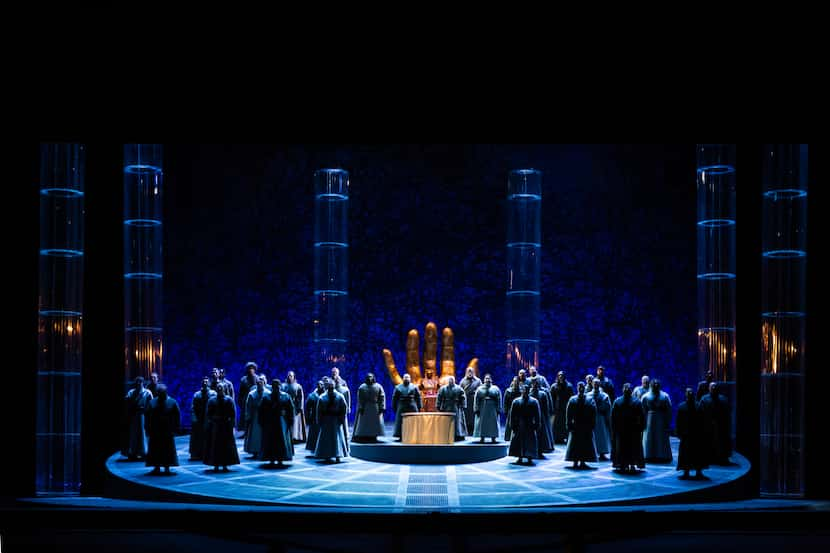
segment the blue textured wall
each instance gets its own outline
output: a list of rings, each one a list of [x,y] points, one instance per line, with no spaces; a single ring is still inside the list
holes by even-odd
[[[294,369],[307,392],[321,375],[310,374],[308,361],[312,306],[312,171],[323,166],[338,166],[351,171],[350,251],[351,359],[343,372],[354,390],[369,369],[391,391],[380,351],[384,346],[393,350],[400,369],[405,363],[405,335],[411,327],[422,333],[427,321],[454,328],[459,377],[470,358],[479,357],[482,372],[491,372],[501,388],[510,381],[504,367],[505,205],[507,170],[529,166],[544,171],[542,275],[541,372],[550,378],[561,368],[573,383],[602,363],[619,388],[625,380],[636,384],[644,372],[662,379],[676,406],[682,399],[682,387],[696,384],[695,323],[696,319],[694,145],[668,146],[314,146],[249,145],[243,146],[168,146],[165,206],[165,380],[179,400],[190,397],[213,366],[224,367],[237,387],[245,361],[255,360],[270,379]]]

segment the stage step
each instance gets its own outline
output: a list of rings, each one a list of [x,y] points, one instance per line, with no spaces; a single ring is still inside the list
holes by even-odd
[[[470,439],[452,444],[425,445],[421,444],[405,444],[387,439],[383,439],[380,443],[365,444],[350,442],[350,454],[357,458],[368,461],[397,464],[454,464],[477,463],[496,460],[506,456],[508,451],[508,443],[501,441],[494,444],[490,443],[481,444],[476,440]]]

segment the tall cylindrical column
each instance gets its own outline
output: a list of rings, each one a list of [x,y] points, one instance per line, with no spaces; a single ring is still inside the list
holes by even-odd
[[[528,169],[510,171],[508,180],[506,257],[507,265],[506,308],[506,363],[509,374],[514,375],[522,368],[527,369],[531,364],[538,367],[540,335],[540,280],[542,175],[540,171]]]
[[[805,396],[804,378],[806,363],[806,308],[808,153],[807,144],[775,144],[764,146],[762,229],[762,349],[760,416],[760,489],[764,496],[803,496],[805,492],[804,412]]]
[[[127,388],[138,375],[149,380],[150,373],[155,372],[162,377],[162,339],[163,319],[162,306],[163,265],[162,248],[163,239],[162,226],[162,146],[158,144],[127,144],[124,148],[124,252],[125,374]]]
[[[42,494],[57,493],[80,493],[81,454],[82,315],[83,311],[85,147],[79,144],[43,144],[40,153],[40,225],[38,363],[36,419],[36,492]]]
[[[733,448],[735,441],[736,411],[736,166],[736,153],[734,144],[703,144],[697,146],[697,271],[698,293],[698,349],[699,371],[702,378],[710,378],[719,384],[719,392],[728,398],[731,408],[731,431]]]
[[[322,169],[314,172],[314,298],[313,339],[315,378],[329,373],[331,367],[338,366],[343,371],[349,337],[348,314],[348,250],[349,246],[348,231],[349,173],[341,169]]]

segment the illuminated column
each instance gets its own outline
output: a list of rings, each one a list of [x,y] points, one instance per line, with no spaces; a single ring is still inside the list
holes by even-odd
[[[343,371],[349,337],[348,316],[348,225],[349,175],[347,171],[339,169],[322,169],[314,172],[314,299],[313,338],[315,375],[328,375],[332,367],[337,366]],[[343,374],[344,379],[349,379]]]
[[[736,413],[736,185],[735,145],[731,144],[705,144],[697,146],[697,271],[698,293],[698,351],[699,369],[702,379],[709,373],[719,386],[719,391],[728,398],[732,410],[731,427],[733,448],[735,441]]]
[[[36,427],[36,492],[40,494],[75,494],[80,492],[81,462],[81,401],[84,244],[84,207],[85,147],[79,144],[42,144],[40,154],[40,232],[38,345]],[[6,455],[12,455],[12,446],[8,445]]]
[[[762,350],[760,414],[760,488],[763,496],[803,496],[805,492],[804,471],[804,428],[806,329],[807,207],[808,147],[800,144],[776,144],[764,146],[762,230]]]
[[[162,242],[162,146],[157,144],[127,144],[124,148],[124,290],[125,326],[125,376],[127,388],[138,375],[149,380],[150,373],[155,372],[162,376],[162,287],[163,283]]]
[[[506,364],[510,375],[514,375],[521,369],[527,369],[530,364],[539,367],[540,318],[540,298],[541,209],[542,177],[541,172],[532,169],[512,170],[508,177],[506,254],[507,264],[506,310]]]

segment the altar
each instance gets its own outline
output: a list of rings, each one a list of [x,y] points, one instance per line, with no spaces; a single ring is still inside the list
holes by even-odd
[[[415,412],[402,414],[401,442],[405,444],[453,444],[455,436],[455,414],[450,412]]]

